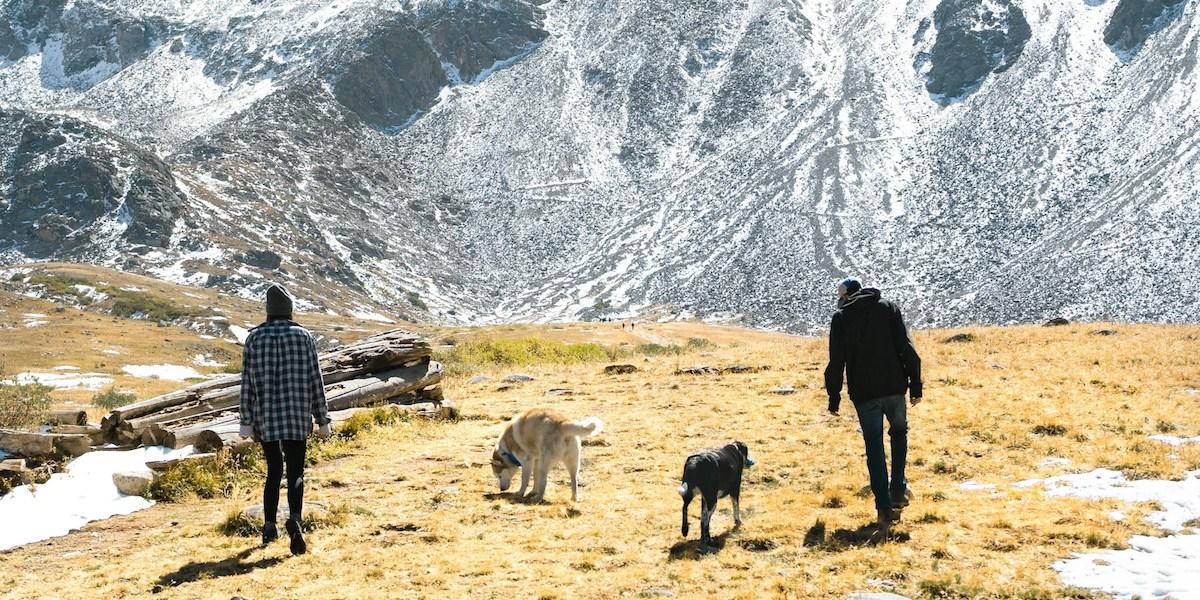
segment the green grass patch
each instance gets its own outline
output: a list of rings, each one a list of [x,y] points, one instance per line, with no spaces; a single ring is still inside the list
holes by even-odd
[[[201,314],[200,310],[180,305],[170,300],[142,292],[136,292],[121,290],[105,290],[113,296],[113,303],[110,309],[113,315],[126,318],[132,318],[136,317],[154,321],[172,321]]]
[[[446,365],[449,371],[460,373],[499,367],[517,367],[547,364],[560,365],[581,364],[617,360],[626,354],[624,350],[595,343],[568,343],[531,337],[514,339],[461,340],[454,346],[438,353],[437,360]]]
[[[252,445],[238,450],[222,450],[214,460],[206,463],[182,463],[166,471],[151,485],[146,494],[149,499],[166,502],[179,502],[195,498],[207,499],[232,496],[245,489],[253,489],[260,486],[266,470],[259,445]]]
[[[40,272],[30,274],[27,284],[31,285],[40,286],[45,288],[47,295],[60,298],[73,298],[78,304],[85,305],[91,303],[91,298],[85,293],[74,287],[80,285],[94,287],[93,283],[85,279],[53,273]]]
[[[330,510],[319,515],[305,514],[301,520],[301,530],[306,533],[310,533],[316,530],[343,526],[346,522],[350,513],[358,511],[343,504],[333,505]],[[261,534],[263,523],[248,517],[240,510],[233,510],[216,528],[217,532],[230,537],[257,537]],[[280,524],[279,531],[281,535],[286,537],[286,533]]]
[[[135,393],[119,391],[114,385],[92,397],[92,404],[95,406],[108,409],[113,409],[130,404],[137,401],[137,397]]]

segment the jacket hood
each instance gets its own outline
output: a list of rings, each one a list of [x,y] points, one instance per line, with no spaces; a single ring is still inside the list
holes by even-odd
[[[842,310],[850,310],[856,307],[866,306],[875,304],[879,302],[881,298],[881,292],[875,288],[864,288],[853,294],[845,301],[839,301],[839,308]]]

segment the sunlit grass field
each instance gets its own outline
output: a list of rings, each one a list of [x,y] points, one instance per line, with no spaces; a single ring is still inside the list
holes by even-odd
[[[310,534],[311,554],[291,558],[284,543],[258,550],[255,538],[231,537],[218,531],[232,511],[257,502],[257,487],[236,488],[230,498],[186,500],[88,526],[81,532],[0,555],[0,588],[13,598],[157,596],[167,598],[477,598],[758,597],[839,598],[852,591],[890,591],[911,597],[1089,598],[1087,591],[1062,587],[1050,565],[1076,552],[1122,547],[1133,534],[1159,534],[1142,519],[1154,506],[1045,497],[1040,489],[1017,490],[1007,484],[1020,480],[1109,466],[1139,478],[1176,478],[1200,465],[1200,448],[1149,442],[1151,434],[1199,435],[1197,327],[1075,325],[916,332],[926,371],[926,401],[911,411],[909,481],[916,496],[889,541],[874,543],[861,439],[851,410],[829,417],[820,381],[826,342],[702,324],[641,325],[635,335],[612,323],[444,331],[440,356],[455,369],[446,394],[457,401],[465,418],[454,422],[409,422],[371,429],[323,458],[307,476],[308,499],[338,508],[336,524]],[[498,494],[486,462],[505,418],[537,404],[554,406],[571,417],[600,416],[606,431],[584,447],[583,501],[571,504],[563,470],[554,471],[545,505],[529,505]],[[678,482],[684,457],[693,450],[733,440],[744,440],[757,461],[743,487],[744,527],[733,532],[729,504],[723,500],[713,523],[720,548],[709,550],[679,536]],[[698,376],[676,375],[680,366],[762,366],[757,373]],[[609,362],[633,363],[640,371],[630,375],[603,375]],[[503,376],[520,372],[536,380],[505,385]],[[962,489],[966,481],[998,485],[997,491]],[[647,352],[648,343],[681,348],[678,352]],[[970,332],[971,341],[945,343],[950,334]],[[797,388],[794,396],[769,393],[781,385]],[[1120,523],[1107,516],[1118,507],[1129,516]],[[1066,465],[1042,466],[1049,457],[1069,459]]]

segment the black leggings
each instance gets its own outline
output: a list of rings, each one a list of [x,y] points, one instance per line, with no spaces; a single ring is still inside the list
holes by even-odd
[[[287,495],[290,512],[289,519],[300,520],[303,506],[303,477],[305,462],[306,442],[302,440],[283,440],[285,441],[260,442],[267,465],[267,473],[263,496],[265,522],[275,523],[278,509],[280,483],[283,476],[285,458],[286,458],[288,491]]]

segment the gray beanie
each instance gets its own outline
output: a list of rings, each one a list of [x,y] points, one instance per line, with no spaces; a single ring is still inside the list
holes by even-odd
[[[293,314],[293,298],[284,287],[278,284],[272,284],[268,289],[266,293],[266,312],[268,318],[279,317],[291,317]]]

